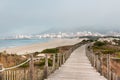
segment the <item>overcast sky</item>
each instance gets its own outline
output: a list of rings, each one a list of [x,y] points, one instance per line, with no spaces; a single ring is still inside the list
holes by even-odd
[[[49,30],[54,29],[52,28],[58,29],[62,28],[63,29],[78,29],[78,28],[82,30],[82,29],[87,30],[97,30],[95,31],[101,30],[99,31],[106,30],[110,31],[115,30],[120,31],[120,0],[0,0],[0,31],[1,35],[16,34],[27,34],[40,33]]]

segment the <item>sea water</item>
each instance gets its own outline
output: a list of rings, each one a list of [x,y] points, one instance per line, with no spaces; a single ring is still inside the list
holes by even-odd
[[[10,48],[13,47],[22,46],[26,45],[40,43],[47,42],[51,39],[8,39],[4,40],[0,40],[0,49]]]

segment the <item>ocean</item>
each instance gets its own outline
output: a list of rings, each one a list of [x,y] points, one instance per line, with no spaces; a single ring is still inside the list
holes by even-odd
[[[7,39],[9,40],[0,40],[0,49],[2,49],[14,47],[28,45],[37,43],[41,43],[50,41],[50,39],[9,39],[11,40]]]

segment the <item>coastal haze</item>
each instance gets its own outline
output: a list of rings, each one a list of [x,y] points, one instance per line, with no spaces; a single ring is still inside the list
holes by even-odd
[[[120,4],[119,6],[120,1],[118,0],[94,0],[33,0],[35,1],[27,0],[22,0],[18,1],[14,0],[1,0],[0,3],[0,37],[11,36],[11,35],[22,34],[35,34],[51,32],[57,32],[62,31],[66,32],[79,31],[87,31],[104,33],[112,31],[115,32],[120,32],[120,22],[119,24],[120,18],[120,8],[119,10]]]

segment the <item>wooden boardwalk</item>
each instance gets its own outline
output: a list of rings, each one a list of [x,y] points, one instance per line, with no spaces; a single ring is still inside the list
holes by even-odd
[[[85,51],[85,45],[83,46],[78,48],[74,51],[73,52],[67,61],[57,70],[49,76],[47,77],[49,78],[44,80],[108,80],[102,76],[91,66],[90,62],[86,56]]]

